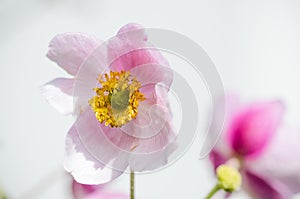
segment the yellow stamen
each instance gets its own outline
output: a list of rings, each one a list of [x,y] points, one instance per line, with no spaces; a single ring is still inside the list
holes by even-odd
[[[110,71],[109,76],[107,73],[99,76],[98,81],[102,86],[99,88],[94,88],[96,95],[88,101],[90,105],[93,110],[98,121],[103,123],[104,121],[106,126],[110,125],[112,127],[119,127],[137,117],[138,111],[139,102],[145,100],[144,94],[143,94],[138,90],[141,86],[139,81],[131,76],[129,71],[125,72],[126,71],[116,72]]]

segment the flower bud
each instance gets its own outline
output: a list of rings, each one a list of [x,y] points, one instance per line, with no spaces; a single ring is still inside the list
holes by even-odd
[[[242,183],[242,178],[240,172],[236,169],[235,168],[222,164],[224,165],[220,165],[216,170],[217,176],[219,182],[219,186],[224,190],[227,192],[231,192],[235,191],[239,189]]]

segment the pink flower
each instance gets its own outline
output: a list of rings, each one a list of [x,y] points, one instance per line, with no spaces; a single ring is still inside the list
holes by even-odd
[[[72,188],[74,199],[129,199],[129,196],[125,194],[114,192],[112,192],[106,191],[104,185],[96,185],[98,186],[92,185],[86,185],[78,183],[74,180],[72,184]]]
[[[139,24],[127,24],[119,30],[116,36],[112,38],[107,42],[102,42],[92,36],[80,33],[67,33],[56,36],[50,43],[49,47],[48,58],[55,62],[72,76],[71,78],[58,78],[46,84],[42,89],[42,93],[50,104],[62,113],[76,115],[77,119],[69,131],[66,140],[66,148],[64,164],[65,169],[72,174],[77,181],[84,184],[98,184],[107,182],[119,176],[129,167],[137,172],[155,169],[166,164],[169,156],[176,148],[174,142],[175,136],[172,123],[172,118],[167,99],[168,92],[173,79],[173,74],[167,62],[160,53],[148,41],[145,31]]]
[[[280,126],[283,117],[284,107],[280,101],[258,102],[247,105],[242,104],[237,97],[231,96],[226,99],[226,108],[227,114],[225,120],[224,130],[219,141],[210,154],[210,158],[215,168],[221,164],[232,162],[233,159],[238,159],[240,163],[240,167],[243,178],[243,187],[250,195],[257,199],[288,199],[295,193],[300,191],[300,174],[298,168],[300,168],[300,162],[298,157],[300,157],[300,149],[299,144],[294,140],[299,140],[300,136],[299,132],[284,129]],[[217,118],[218,107],[215,115]]]

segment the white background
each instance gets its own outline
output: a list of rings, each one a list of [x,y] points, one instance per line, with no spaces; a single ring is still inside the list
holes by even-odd
[[[46,199],[61,198],[70,199],[70,179],[62,168],[65,135],[74,118],[62,116],[46,103],[39,94],[39,87],[53,78],[67,74],[45,57],[49,41],[58,33],[77,31],[91,33],[104,40],[114,35],[120,27],[129,22],[136,22],[148,27],[170,29],[188,36],[203,47],[215,63],[223,80],[226,90],[238,92],[247,99],[266,99],[279,97],[287,103],[286,123],[297,124],[300,120],[299,66],[300,62],[300,1],[272,1],[212,0],[208,1],[190,0],[181,1],[169,0],[153,0],[149,1],[133,0],[122,1],[112,0],[29,0],[25,1],[9,0],[1,0],[0,5],[0,110],[0,186],[13,198],[37,198]],[[178,198],[202,198],[215,183],[208,160],[199,160],[200,141],[196,141],[185,156],[168,168],[159,172],[137,177],[137,196],[141,199]],[[109,189],[128,192],[128,176],[123,174]]]

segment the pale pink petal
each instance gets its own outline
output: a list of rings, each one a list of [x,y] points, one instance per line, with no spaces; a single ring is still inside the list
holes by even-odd
[[[106,127],[105,125],[99,123],[96,119],[93,112],[89,109],[81,113],[75,124],[79,139],[84,147],[94,159],[94,161],[104,164],[108,167],[123,171],[127,168],[129,161],[129,166],[137,170],[137,171],[148,170],[159,167],[167,163],[167,158],[171,152],[173,152],[175,148],[173,143],[174,141],[174,133],[170,124],[170,121],[167,121],[159,132],[155,136],[144,139],[136,138],[117,128]]]
[[[133,170],[138,172],[147,171],[158,169],[166,165],[170,161],[169,158],[172,153],[178,148],[178,146],[176,142],[171,142],[162,149],[163,150],[152,152],[154,153],[136,153],[132,152],[132,153],[129,157],[129,162],[130,166]]]
[[[156,84],[155,87],[155,92],[156,104],[166,108],[163,109],[169,110],[169,115],[167,117],[170,119],[172,116],[169,105],[169,88],[164,86],[165,85],[160,84]]]
[[[249,167],[256,172],[277,180],[284,184],[294,193],[300,193],[300,174],[299,170],[300,166],[300,143],[299,145],[300,137],[300,130],[298,129],[289,128],[283,127],[278,133],[274,139],[261,157],[255,161],[248,163]]]
[[[51,41],[49,45],[49,50],[47,54],[48,58],[56,63],[64,69],[71,75],[75,76],[79,68],[83,62],[87,57],[101,42],[94,37],[93,36],[81,33],[63,33],[65,34],[60,34],[54,37]]]
[[[139,125],[135,125],[133,131],[137,134],[136,136],[140,138],[136,143],[137,146],[133,152],[138,153],[149,153],[162,150],[163,149],[169,144],[173,142],[174,142],[175,136],[176,136],[174,130],[172,129],[172,125],[170,119],[169,121],[167,117],[162,117],[167,115],[167,113],[163,113],[160,109],[155,109],[149,114],[153,115],[149,117],[153,119],[151,119],[151,123],[148,125],[137,127]],[[143,129],[143,132],[138,130]]]
[[[234,117],[233,117],[227,133],[229,143],[233,150],[240,155],[244,157],[248,156],[254,158],[261,154],[265,148],[273,138],[282,119],[284,108],[282,103],[278,101],[274,101],[270,102],[265,102],[255,103],[251,105],[246,107],[241,111]]]
[[[169,115],[168,111],[165,107],[158,105],[150,105],[144,102],[142,102],[139,107],[138,112],[137,118],[128,123],[122,127],[120,129],[129,135],[143,139],[149,139],[154,137],[159,134],[159,133],[163,128],[168,121],[167,120],[169,119]],[[168,140],[165,141],[168,142]],[[172,133],[171,131],[170,134]]]
[[[167,146],[171,142],[175,140],[175,134],[172,128],[170,119],[168,116],[167,110],[160,107],[155,106],[151,107],[146,105],[145,103],[141,103],[139,108],[139,112],[137,118],[131,121],[119,129],[117,133],[117,129],[112,131],[110,127],[100,126],[105,133],[110,142],[118,148],[131,153],[149,153],[161,150]],[[139,117],[143,117],[142,119]]]
[[[157,169],[165,165],[169,162],[169,157],[178,147],[176,142],[176,138],[174,137],[174,133],[168,121],[165,125],[160,132],[153,137],[146,139],[140,139],[135,143],[136,147],[131,153],[129,157],[129,163],[131,168],[135,171],[146,171],[150,170]]]
[[[243,185],[245,189],[253,198],[258,199],[289,199],[293,196],[292,195],[288,188],[280,182],[276,181],[276,179],[269,179],[259,175],[255,174],[250,171],[245,171],[243,174]]]
[[[133,140],[133,146],[130,152],[129,161],[130,166],[133,170],[138,172],[151,170],[160,168],[165,165],[170,161],[169,156],[178,148],[176,138],[176,133],[173,128],[172,119],[170,111],[167,107],[160,104],[156,104],[149,107],[146,103],[141,103],[140,111],[136,120],[131,122],[126,125],[127,129],[127,134],[133,134],[133,136],[138,138]],[[157,92],[157,98],[160,102],[160,97],[163,93]],[[141,113],[143,115],[148,115],[148,117],[141,117]]]
[[[171,114],[169,109],[161,105],[156,104],[152,106],[150,106],[145,103],[141,103],[138,116],[136,121],[133,121],[127,124],[122,130],[126,130],[126,133],[138,138],[133,140],[133,146],[129,157],[129,161],[130,167],[136,171],[143,171],[148,170],[157,169],[167,164],[169,160],[168,157],[177,149],[176,138],[176,134],[173,128],[172,119]],[[141,115],[148,115],[148,117],[141,117]]]
[[[129,167],[136,171],[144,171],[149,170],[156,169],[168,163],[168,156],[176,149],[177,145],[176,146],[174,135],[169,123],[167,122],[162,128],[155,136],[147,138],[140,138],[139,136],[133,137],[128,132],[122,131],[122,133],[114,134],[110,139],[114,146],[120,150],[118,154],[116,159],[121,159],[125,157],[128,158],[129,163]]]
[[[140,65],[133,68],[130,71],[133,77],[136,77],[139,82],[141,83],[142,87],[160,83],[161,84],[167,88],[170,88],[171,85],[173,80],[173,71],[168,66],[164,66],[155,64],[146,64],[144,65]]]
[[[86,58],[80,67],[80,68],[75,78],[73,96],[74,94],[74,101],[76,104],[77,109],[76,112],[78,114],[84,110],[89,105],[88,102],[95,94],[94,88],[99,87],[99,80],[98,82],[99,75],[101,75],[108,71],[105,70],[105,68],[108,64],[107,61],[108,61],[106,52],[107,50],[105,43],[104,43],[100,45],[90,53],[87,59]]]
[[[111,38],[109,42],[109,51],[108,49],[109,58],[114,62],[110,66],[111,69],[116,71],[123,70],[127,71],[137,66],[147,64],[156,64],[164,66],[168,66],[168,62],[165,59],[161,54],[158,49],[155,49],[148,41],[145,31],[142,26],[135,24],[128,24],[121,28],[116,37]]]
[[[174,141],[176,134],[173,128],[171,111],[166,102],[167,98],[168,89],[157,85],[156,84],[154,96],[155,94],[156,103],[148,103],[148,101],[141,102],[138,110],[138,114],[136,118],[121,128],[121,130],[130,135],[134,137],[141,138],[135,141],[137,146],[134,151],[136,153],[149,153],[162,150],[164,148],[170,143]]]
[[[78,134],[78,136],[82,144],[89,153],[98,161],[104,164],[117,170],[123,171],[127,169],[128,163],[128,154],[122,151],[122,149],[131,147],[131,141],[123,138],[123,132],[118,128],[112,128],[100,123],[96,118],[93,111],[89,107],[81,113],[78,118],[75,124]]]
[[[141,25],[136,23],[129,23],[125,25],[120,28],[117,34],[119,35],[123,35],[121,34],[131,31],[140,30],[138,29],[143,29],[145,28]],[[139,36],[141,40],[147,40],[147,35],[144,34],[144,32],[140,32],[143,33]]]
[[[74,79],[61,78],[57,78],[45,84],[41,89],[42,96],[47,100],[50,105],[51,105],[62,114],[72,114],[74,109],[73,104],[73,98],[72,96]]]
[[[168,105],[168,100],[166,100],[168,97],[168,93],[169,89],[165,86],[160,84],[144,84],[146,85],[142,85],[140,89],[139,89],[141,93],[143,93],[146,99],[147,100],[143,101],[150,105],[154,105],[156,104],[161,105],[167,107]]]
[[[76,181],[80,183],[87,184],[96,184],[105,183],[110,181],[114,179],[123,173],[122,171],[118,171],[106,166],[100,161],[93,156],[85,147],[79,135],[76,127],[72,126],[66,138],[66,149],[64,162],[64,166],[67,171],[71,173]],[[99,141],[98,145],[102,144],[101,140],[97,140]],[[102,154],[97,154],[100,155]]]

